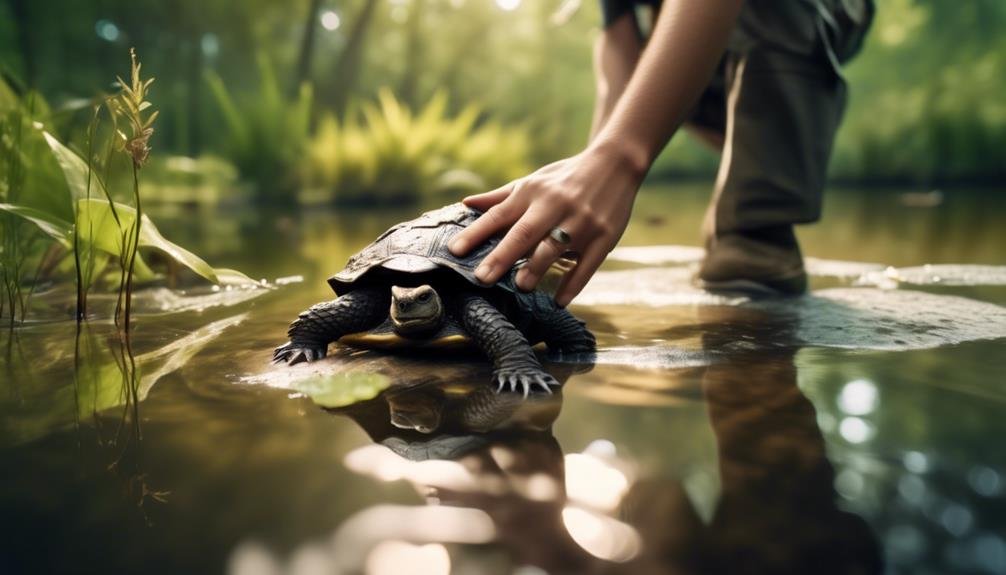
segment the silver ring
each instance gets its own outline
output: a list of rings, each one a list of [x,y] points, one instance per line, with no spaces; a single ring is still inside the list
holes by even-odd
[[[549,233],[549,237],[556,242],[561,245],[567,245],[571,243],[572,239],[570,235],[566,231],[559,227],[554,227]]]

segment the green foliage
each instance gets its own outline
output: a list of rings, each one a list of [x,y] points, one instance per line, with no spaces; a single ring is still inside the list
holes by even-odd
[[[1006,89],[1006,39],[1000,32],[1006,21],[1006,5],[997,0],[977,0],[970,2],[891,0],[879,4],[877,17],[863,53],[852,62],[847,72],[851,95],[850,104],[836,147],[832,173],[841,178],[855,180],[871,179],[908,180],[923,182],[974,180],[1000,182],[1006,173],[1000,152],[1006,145],[1006,100],[997,96]]]
[[[78,288],[78,319],[86,316],[86,294],[97,280],[106,279],[119,285],[124,305],[128,303],[132,279],[150,282],[158,277],[142,258],[139,250],[154,251],[213,283],[254,283],[238,271],[212,268],[198,256],[167,240],[140,207],[138,171],[147,159],[154,114],[143,115],[149,105],[144,98],[151,81],[139,79],[139,64],[134,59],[132,81],[108,108],[112,117],[125,121],[129,135],[113,124],[112,136],[118,139],[118,148],[129,158],[134,172],[132,183],[133,206],[114,200],[108,185],[100,175],[100,166],[91,154],[83,158],[42,127],[51,117],[45,102],[33,95],[28,103],[10,100],[12,90],[0,89],[0,150],[5,171],[0,187],[0,273],[3,283],[1,316],[6,312],[12,326],[17,315],[23,320],[32,288],[41,280],[65,280],[69,260],[76,275],[72,280]],[[97,111],[87,133],[89,151],[93,146],[98,116]],[[105,161],[106,167],[113,160],[110,155]]]
[[[225,159],[214,155],[205,154],[197,157],[179,156],[154,156],[145,167],[144,198],[166,203],[216,204],[226,199],[240,197],[243,191],[239,185],[237,169]]]
[[[72,211],[66,209],[68,197],[53,177],[56,171],[41,139],[34,128],[36,118],[44,117],[49,111],[45,103],[37,94],[29,93],[22,104],[10,87],[0,80],[0,164],[4,170],[0,181],[0,203],[19,203],[31,217],[41,218],[48,215],[57,220],[72,215]],[[25,290],[26,279],[38,275],[48,260],[48,253],[40,240],[43,236],[14,213],[2,212],[0,216],[0,318],[6,314],[9,327],[13,327],[16,321],[24,321],[34,282]],[[38,153],[43,153],[49,162],[40,159]]]
[[[530,146],[527,131],[520,127],[505,127],[494,121],[478,122],[480,113],[477,107],[469,106],[453,117],[448,116],[447,97],[442,91],[437,93],[415,115],[387,89],[380,91],[377,103],[366,102],[358,105],[359,113],[352,113],[341,124],[332,113],[324,116],[315,135],[309,143],[304,177],[309,190],[304,197],[308,201],[375,204],[417,200],[419,194],[451,190],[460,186],[467,191],[483,191],[525,174],[530,167],[529,156]]]
[[[256,186],[256,197],[261,200],[280,200],[288,197],[297,184],[296,175],[309,134],[313,92],[309,84],[303,84],[292,101],[284,96],[272,65],[264,52],[258,55],[259,89],[240,98],[233,96],[219,75],[208,71],[206,77],[225,127],[224,153],[235,164],[242,175]]]
[[[135,227],[136,210],[130,206],[116,202],[110,204],[104,200],[82,198],[77,201],[76,222],[78,229],[88,229],[85,251],[94,248],[113,258],[117,261],[131,252],[133,246],[128,232]],[[139,247],[156,250],[214,284],[256,283],[251,279],[233,270],[215,269],[193,253],[169,241],[162,235],[148,216],[144,213],[140,236]],[[68,250],[72,248],[74,226],[68,222],[33,208],[0,203],[0,211],[19,217],[35,225],[38,229],[57,241]],[[137,275],[144,280],[151,280],[157,277],[139,257],[137,263]]]
[[[0,34],[0,57],[5,69],[47,94],[89,95],[107,89],[105,69],[125,38],[137,43],[166,91],[160,101],[158,150],[198,157],[209,150],[235,162],[244,179],[257,185],[259,199],[283,201],[306,181],[321,200],[342,195],[368,202],[438,170],[409,159],[377,159],[366,134],[345,144],[346,151],[330,152],[347,125],[366,126],[370,119],[353,102],[376,100],[381,87],[390,87],[405,108],[414,111],[441,91],[450,97],[444,117],[457,118],[475,101],[485,115],[506,126],[523,125],[532,136],[526,143],[532,167],[578,152],[586,140],[594,98],[591,44],[597,36],[600,18],[597,2],[523,2],[513,11],[503,11],[492,1],[411,0],[398,2],[350,0],[325,6],[338,13],[342,26],[326,31],[308,13],[312,0],[292,0],[283,3],[249,0],[238,9],[223,0],[180,0],[171,4],[149,0],[52,0],[44,4],[23,2],[29,9],[17,14],[0,4],[0,17],[15,34]],[[864,50],[846,69],[851,97],[832,163],[832,174],[848,180],[1001,180],[1003,167],[997,152],[1006,141],[1006,111],[999,94],[1006,90],[1006,37],[1000,32],[1006,20],[1006,4],[999,0],[883,0]],[[680,136],[673,141],[654,169],[653,176],[713,176],[718,158]],[[491,166],[450,173],[446,183],[473,185],[472,171],[488,182],[505,179]],[[62,22],[93,23],[102,19],[113,23],[122,34],[119,40],[100,39],[89,24],[66,29]],[[388,184],[373,185],[375,166],[392,166]],[[311,83],[291,90],[303,78],[297,62],[311,63],[304,73]],[[63,141],[80,142],[79,134],[56,130]],[[0,108],[17,91],[0,88]],[[90,57],[67,60],[64,54],[81,52]],[[312,44],[303,43],[308,28],[315,32]]]

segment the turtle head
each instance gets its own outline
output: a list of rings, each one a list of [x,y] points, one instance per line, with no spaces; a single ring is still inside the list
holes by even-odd
[[[435,289],[429,285],[423,285],[416,287],[408,287],[392,286],[391,291],[392,296],[391,300],[390,315],[395,331],[401,335],[418,335],[435,331],[441,326],[444,315],[443,304]]]

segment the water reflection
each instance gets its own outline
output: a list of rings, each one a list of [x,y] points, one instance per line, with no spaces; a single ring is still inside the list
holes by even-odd
[[[14,450],[38,441],[63,428],[73,427],[78,452],[92,451],[145,522],[150,523],[146,508],[151,503],[166,503],[170,493],[150,478],[141,422],[141,404],[157,381],[183,367],[196,354],[225,330],[242,322],[248,314],[239,314],[207,325],[151,349],[149,337],[142,337],[136,342],[133,335],[122,332],[110,323],[47,324],[6,333],[4,374],[13,387],[0,397],[0,410],[5,416],[0,422],[0,447]],[[72,376],[68,383],[52,376],[67,372]],[[70,337],[50,337],[54,334],[65,334],[68,329],[74,331]],[[46,362],[37,361],[38,352],[45,354]],[[135,351],[138,342],[142,353]]]
[[[335,556],[357,555],[359,561],[369,565],[375,553],[383,553],[382,541],[403,541],[411,545],[479,540],[504,546],[515,565],[534,565],[551,572],[562,572],[584,565],[589,556],[575,543],[565,526],[567,504],[562,451],[551,430],[563,404],[561,392],[551,396],[533,396],[525,401],[520,394],[496,393],[479,378],[470,383],[427,383],[392,388],[370,401],[330,411],[354,420],[376,444],[355,449],[345,456],[346,467],[380,481],[407,480],[431,508],[423,512],[407,507],[395,511],[382,505],[382,521],[361,519],[375,510],[365,510],[341,526],[334,538],[346,544],[337,546]],[[451,518],[463,511],[469,519],[452,523]],[[566,369],[558,379],[566,380],[572,370]]]
[[[865,520],[836,506],[836,486],[843,484],[828,459],[814,407],[797,386],[796,345],[751,345],[740,340],[727,327],[743,322],[759,326],[760,341],[776,342],[795,341],[792,334],[798,326],[777,317],[728,308],[707,309],[695,328],[702,331],[703,346],[710,352],[718,352],[721,360],[707,367],[701,383],[718,449],[721,495],[709,522],[703,521],[679,481],[654,479],[637,482],[630,491],[622,510],[644,536],[644,550],[638,562],[654,572],[672,566],[685,573],[879,573],[882,569],[880,548]]]
[[[286,567],[277,562],[275,572],[293,572],[294,559],[307,557],[332,572],[390,572],[419,564],[437,573],[457,565],[479,565],[479,572],[509,572],[527,565],[551,573],[881,573],[881,547],[863,518],[838,507],[839,495],[861,490],[863,478],[847,469],[838,474],[829,462],[814,407],[797,386],[795,322],[758,311],[727,306],[708,308],[691,328],[700,336],[704,352],[721,359],[705,367],[700,384],[718,449],[721,492],[710,514],[698,510],[682,480],[640,474],[611,441],[596,439],[582,452],[564,454],[551,429],[564,402],[562,395],[533,397],[525,402],[518,394],[496,394],[478,377],[453,379],[410,370],[398,374],[410,380],[385,390],[375,398],[328,411],[355,422],[373,442],[349,451],[342,460],[345,467],[376,482],[406,482],[425,503],[418,506],[381,504],[363,509],[341,523],[326,547],[311,543],[295,551]],[[847,392],[854,412],[876,404],[862,382]],[[688,437],[652,437],[664,450],[676,451]],[[232,572],[246,573],[242,557],[254,557],[245,546],[232,555]],[[738,324],[757,326],[758,339],[737,338]],[[967,519],[954,510],[944,512],[947,521],[958,527]],[[506,553],[486,556],[485,545]]]

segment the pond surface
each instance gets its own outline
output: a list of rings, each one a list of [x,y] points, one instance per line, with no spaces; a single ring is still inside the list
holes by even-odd
[[[68,320],[72,297],[58,291],[36,295],[37,321],[2,338],[0,417],[1,572],[290,573],[1006,573],[1006,339],[1006,203],[1002,194],[959,192],[908,194],[879,190],[837,190],[829,196],[824,222],[799,231],[815,291],[797,300],[759,301],[711,296],[690,286],[707,186],[693,184],[644,190],[624,242],[572,308],[599,336],[597,358],[551,358],[545,366],[565,384],[561,394],[527,400],[487,392],[488,368],[478,357],[435,355],[388,356],[333,346],[328,359],[308,366],[272,367],[267,360],[297,312],[331,295],[323,280],[390,224],[413,217],[419,209],[378,212],[310,210],[271,216],[237,208],[160,207],[154,216],[164,234],[220,265],[270,281],[271,290],[149,289],[139,293],[137,331],[127,346],[104,321],[77,330]]]

